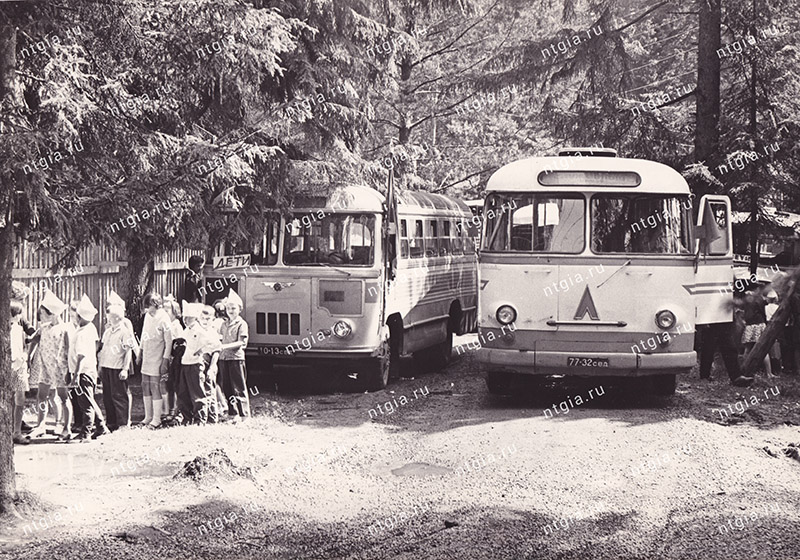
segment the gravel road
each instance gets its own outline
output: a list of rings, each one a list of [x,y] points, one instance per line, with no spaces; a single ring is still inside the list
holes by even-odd
[[[0,558],[154,558],[345,558],[349,559],[704,558],[800,558],[799,379],[792,377],[761,379],[750,389],[736,389],[721,381],[701,382],[695,374],[681,378],[674,398],[639,396],[635,387],[594,382],[553,387],[508,399],[489,395],[477,363],[467,353],[441,373],[401,379],[378,393],[345,392],[348,379],[320,383],[319,374],[274,393],[272,381],[257,377],[259,394],[252,398],[258,416],[246,424],[120,432],[89,444],[38,444],[16,449],[20,488],[28,498],[21,510],[25,520],[0,529]],[[208,453],[221,448],[240,470],[193,478],[173,478],[185,462]],[[32,529],[30,521],[45,518]]]

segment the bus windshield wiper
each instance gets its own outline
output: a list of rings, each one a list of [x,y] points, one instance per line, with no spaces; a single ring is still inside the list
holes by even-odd
[[[597,286],[599,289],[604,284],[607,282],[615,275],[626,266],[630,264],[631,264],[631,260],[629,259],[624,263],[613,273],[604,281]]]

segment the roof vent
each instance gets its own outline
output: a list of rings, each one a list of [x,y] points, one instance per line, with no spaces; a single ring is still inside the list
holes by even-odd
[[[617,151],[611,148],[593,147],[571,147],[560,149],[557,156],[574,156],[581,157],[585,156],[596,157],[617,157]]]

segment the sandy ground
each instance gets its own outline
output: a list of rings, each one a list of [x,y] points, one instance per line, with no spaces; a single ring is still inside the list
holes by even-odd
[[[513,398],[492,397],[486,390],[483,374],[469,354],[458,359],[444,372],[396,381],[385,391],[370,394],[347,391],[350,381],[308,375],[275,393],[273,379],[252,375],[260,393],[252,398],[256,417],[248,423],[119,432],[90,443],[39,443],[15,448],[23,521],[7,517],[0,528],[0,558],[48,559],[293,558],[403,559],[496,558],[742,558],[800,558],[800,463],[794,445],[800,445],[800,378],[759,379],[753,388],[735,389],[722,379],[702,383],[695,374],[680,379],[677,395],[671,398],[641,397],[633,387],[603,384],[601,396],[597,382],[551,388]],[[193,478],[174,477],[187,461],[221,448],[243,473]],[[594,399],[575,406],[577,395],[587,396],[593,389]]]

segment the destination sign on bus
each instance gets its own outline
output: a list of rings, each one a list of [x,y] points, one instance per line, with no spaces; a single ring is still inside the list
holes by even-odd
[[[603,171],[558,171],[560,170],[551,171],[547,170],[540,173],[538,177],[539,183],[544,186],[591,186],[614,187],[638,187],[641,183],[641,178],[639,174],[635,172]]]
[[[250,265],[251,259],[251,254],[243,254],[241,255],[235,255],[214,257],[213,262],[213,269],[215,270],[223,268],[233,268],[244,267]]]

